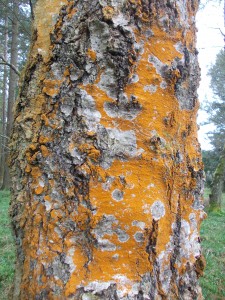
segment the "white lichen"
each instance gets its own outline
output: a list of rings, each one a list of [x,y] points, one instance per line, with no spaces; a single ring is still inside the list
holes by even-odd
[[[156,86],[152,84],[150,85],[148,85],[144,86],[144,91],[147,92],[147,91],[151,94],[152,94],[156,93],[157,89],[157,86]]]
[[[160,201],[159,200],[155,202],[154,202],[152,206],[151,207],[151,213],[154,220],[160,220],[165,214],[165,208],[164,204]]]
[[[118,202],[123,200],[124,196],[124,192],[118,189],[115,189],[112,193],[112,198],[116,201]]]
[[[132,222],[132,226],[134,226],[138,227],[143,230],[144,230],[146,226],[145,222],[135,220]]]

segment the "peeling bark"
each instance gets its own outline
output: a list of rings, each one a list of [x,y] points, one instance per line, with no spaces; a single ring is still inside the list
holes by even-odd
[[[11,213],[17,246],[17,263],[14,299],[178,299],[202,299],[198,278],[202,269],[199,239],[199,224],[204,215],[202,202],[203,172],[199,144],[197,140],[196,114],[198,109],[196,89],[199,78],[199,70],[196,57],[194,17],[198,6],[198,1],[151,1],[115,0],[71,1],[50,1],[39,0],[35,9],[34,39],[15,111],[15,119],[11,145],[11,167],[13,196],[11,206]]]

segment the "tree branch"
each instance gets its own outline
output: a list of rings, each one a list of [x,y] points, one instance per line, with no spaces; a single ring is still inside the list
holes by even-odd
[[[0,136],[4,138],[9,140],[9,137],[5,135],[0,134]]]
[[[32,0],[29,0],[29,2],[31,13],[31,17],[33,21],[34,19],[34,14],[33,7]]]
[[[15,73],[19,76],[20,76],[20,73],[17,68],[13,65],[6,61],[2,55],[0,55],[0,60],[1,58],[2,62],[0,62],[0,64],[6,65],[10,67],[10,68],[14,70]]]
[[[215,29],[219,30],[223,37],[225,37],[225,35],[220,28],[216,27],[210,27],[208,28]]]

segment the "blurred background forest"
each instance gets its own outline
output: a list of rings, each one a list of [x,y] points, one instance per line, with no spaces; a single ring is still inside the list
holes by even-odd
[[[12,114],[13,104],[15,101],[18,89],[18,81],[21,71],[25,64],[31,39],[31,27],[33,11],[33,6],[34,2],[27,0],[15,0],[11,1],[7,0],[0,0],[0,38],[1,42],[0,47],[0,167],[0,189],[8,189],[10,184],[8,166],[6,165],[9,147],[8,142],[13,120],[13,112]]]
[[[2,254],[0,258],[0,296],[1,299],[7,299],[7,294],[9,290],[13,279],[15,254],[8,215],[10,179],[7,163],[7,159],[9,154],[9,138],[13,120],[13,107],[18,91],[18,81],[26,62],[31,41],[32,31],[33,7],[35,4],[35,0],[0,0],[0,114],[0,222],[0,250]],[[202,153],[205,167],[206,181],[205,202],[208,213],[208,218],[203,224],[201,232],[203,249],[207,262],[207,266],[204,277],[201,280],[204,295],[206,299],[225,299],[225,285],[224,281],[225,275],[225,197],[224,195],[225,187],[225,75],[225,46],[218,49],[218,53],[214,62],[208,69],[208,74],[213,97],[201,103],[202,109],[208,114],[203,124],[211,124],[211,130],[207,131],[210,144],[209,150],[203,150]],[[216,6],[223,2],[218,0],[212,0],[203,2],[202,10],[208,2],[214,2]],[[216,28],[220,31],[221,37],[225,39],[225,33],[224,28]]]

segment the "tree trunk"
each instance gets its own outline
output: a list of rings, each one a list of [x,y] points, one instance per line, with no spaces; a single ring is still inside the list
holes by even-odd
[[[211,194],[209,196],[209,210],[212,211],[216,211],[220,212],[221,211],[222,195],[224,186],[225,178],[225,145],[224,147],[220,157],[219,162],[215,171],[213,178],[211,190]]]
[[[13,105],[15,100],[16,94],[16,90],[17,86],[18,76],[15,71],[11,68],[10,67],[9,78],[9,91],[8,98],[7,119],[7,124],[6,133],[7,137],[10,137],[11,132],[12,128],[13,118]],[[17,0],[13,0],[13,6],[12,27],[12,36],[11,40],[10,59],[10,64],[16,67],[17,67],[18,57],[18,31],[19,27],[18,16],[19,1]],[[8,153],[6,153],[5,158],[5,167],[4,172],[3,183],[2,187],[7,190],[10,186],[10,180],[8,162]]]
[[[2,132],[0,150],[0,178],[0,189],[2,189],[3,185],[3,180],[5,172],[6,161],[5,157],[6,157],[5,153],[7,152],[6,143],[7,145],[6,128],[6,116],[7,96],[7,84],[8,72],[7,67],[8,66],[4,65],[3,76],[3,82],[2,103]],[[9,15],[5,14],[4,35],[4,58],[7,62],[8,56],[8,16]]]
[[[203,265],[199,241],[199,224],[204,215],[202,203],[203,174],[199,144],[196,137],[197,128],[196,117],[198,107],[196,91],[199,79],[199,69],[196,56],[194,18],[199,1],[167,0],[126,1],[102,0],[51,1],[38,0],[35,10],[35,34],[27,68],[22,81],[19,100],[16,107],[15,120],[11,144],[11,165],[13,196],[11,212],[17,245],[17,261],[14,294],[14,299],[183,299],[202,299],[198,278],[202,273]]]

